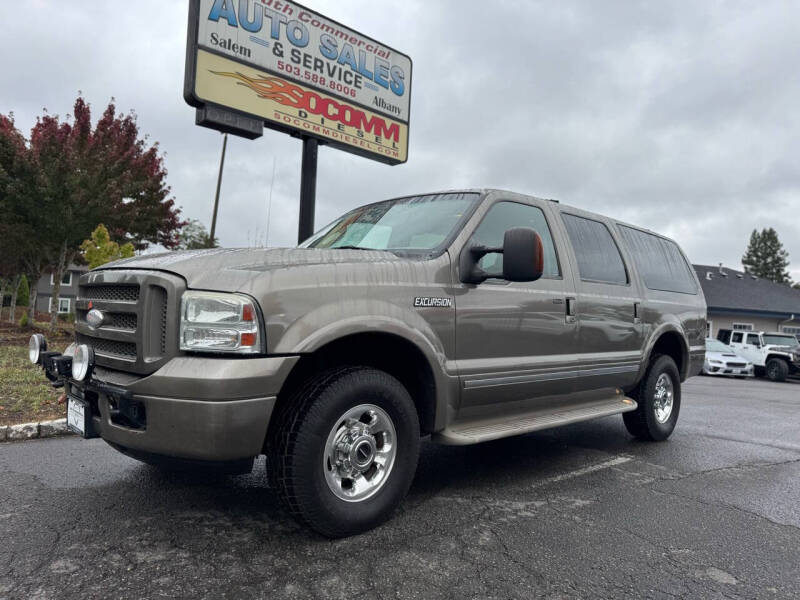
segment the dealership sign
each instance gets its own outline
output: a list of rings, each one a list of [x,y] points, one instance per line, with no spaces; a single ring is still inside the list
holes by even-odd
[[[408,56],[302,6],[285,0],[190,0],[189,28],[184,96],[189,104],[198,107],[198,122],[249,137],[258,136],[252,126],[254,118],[271,128],[302,136],[309,136],[344,150],[390,164],[397,164],[407,161],[412,62]]]

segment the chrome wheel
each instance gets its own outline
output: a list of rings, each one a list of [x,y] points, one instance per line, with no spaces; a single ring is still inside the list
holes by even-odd
[[[323,459],[323,467],[327,484],[337,498],[350,502],[362,501],[374,495],[384,485],[394,465],[396,454],[396,433],[394,425],[388,414],[380,407],[370,404],[363,404],[350,409],[337,420],[327,439]]]
[[[671,377],[666,373],[661,373],[656,382],[654,400],[654,411],[657,422],[662,424],[669,420],[673,409],[674,397],[674,387]]]

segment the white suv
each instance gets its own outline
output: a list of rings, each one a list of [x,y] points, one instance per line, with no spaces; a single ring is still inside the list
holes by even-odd
[[[789,374],[800,374],[800,343],[795,336],[790,334],[746,331],[734,331],[727,329],[721,329],[718,333],[717,338],[734,349],[736,353],[754,364],[756,376],[764,376],[773,381],[784,381]]]

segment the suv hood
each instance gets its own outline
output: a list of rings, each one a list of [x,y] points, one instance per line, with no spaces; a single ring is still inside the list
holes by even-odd
[[[190,288],[230,290],[240,289],[245,282],[265,272],[281,269],[310,267],[316,265],[330,265],[364,263],[391,263],[405,260],[391,252],[374,250],[360,250],[289,248],[243,248],[235,249],[215,248],[208,249],[158,253],[117,261],[104,265],[95,270],[128,269],[142,269],[171,272],[183,277]]]
[[[766,345],[763,350],[769,351],[773,351],[785,353],[789,354],[794,352],[800,354],[800,347],[796,346],[792,347],[788,346],[776,345]]]

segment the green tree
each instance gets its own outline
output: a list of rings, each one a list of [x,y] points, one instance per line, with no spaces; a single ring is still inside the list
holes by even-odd
[[[0,301],[8,294],[10,298],[9,322],[14,323],[15,308],[20,281],[24,272],[30,272],[29,268],[33,262],[41,261],[44,253],[35,251],[36,245],[33,226],[25,220],[24,209],[31,197],[33,186],[32,171],[27,151],[26,140],[17,129],[12,115],[0,115]],[[0,320],[3,314],[2,302],[0,302]]]
[[[22,273],[20,280],[18,288],[17,305],[20,306],[28,307],[30,300],[30,288],[28,280],[26,275]]]
[[[783,247],[774,228],[765,228],[759,233],[756,229],[752,232],[748,246],[742,258],[742,263],[746,272],[779,283],[791,284],[791,279],[787,270],[789,264],[788,253]]]
[[[193,219],[186,224],[179,235],[178,249],[188,250],[219,247],[219,243],[217,237],[212,241],[208,232],[203,224],[198,219]]]
[[[25,177],[10,178],[14,191],[10,222],[20,224],[24,229],[6,228],[23,244],[27,240],[34,240],[35,252],[27,252],[26,269],[30,281],[36,281],[44,270],[52,271],[54,276],[53,303],[57,306],[64,269],[80,254],[81,246],[99,222],[106,225],[112,238],[140,249],[151,243],[158,243],[168,248],[177,247],[179,231],[184,224],[166,183],[166,170],[157,143],[149,145],[146,137],[141,139],[135,114],[120,115],[111,101],[93,128],[89,106],[80,95],[74,103],[72,116],[64,120],[46,113],[37,119],[28,141],[21,137],[14,127],[5,126],[6,144],[0,143],[0,162],[3,146],[13,148],[25,158],[21,163]],[[50,326],[55,328],[58,315],[53,312]],[[0,134],[5,133],[1,122],[10,118],[0,116]],[[19,151],[20,137],[23,143]]]
[[[91,269],[95,268],[107,263],[124,258],[130,258],[134,256],[134,247],[131,242],[127,242],[120,246],[120,244],[111,240],[108,230],[103,224],[99,224],[92,233],[91,238],[84,241],[81,245],[83,256]]]

